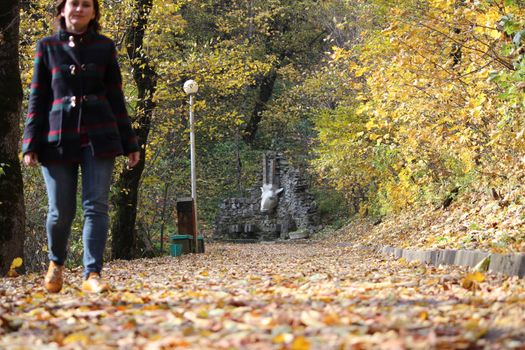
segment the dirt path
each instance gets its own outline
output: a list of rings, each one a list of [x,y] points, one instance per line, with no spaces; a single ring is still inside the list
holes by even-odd
[[[438,268],[387,259],[349,246],[331,246],[316,244],[262,244],[239,245],[207,244],[205,254],[110,263],[104,273],[114,287],[111,293],[100,296],[84,295],[79,290],[80,270],[68,271],[66,288],[58,295],[46,295],[41,286],[41,277],[32,275],[11,279],[0,279],[0,349],[170,349],[179,348],[208,349],[446,349],[525,349],[525,281],[489,275],[473,276],[461,269]]]

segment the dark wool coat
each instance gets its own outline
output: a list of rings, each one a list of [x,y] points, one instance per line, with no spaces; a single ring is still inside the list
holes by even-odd
[[[79,162],[81,158],[81,129],[89,139],[89,146],[95,156],[105,156],[112,157],[122,154],[128,154],[139,150],[136,136],[131,126],[131,122],[126,110],[115,46],[112,40],[91,30],[81,35],[74,35],[61,30],[57,34],[44,38],[37,43],[33,77],[23,140],[23,153],[36,152],[41,163]]]

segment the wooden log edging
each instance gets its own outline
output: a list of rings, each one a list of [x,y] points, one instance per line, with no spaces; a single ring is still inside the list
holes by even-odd
[[[525,275],[525,254],[520,253],[512,254],[501,254],[491,253],[475,250],[436,249],[434,250],[421,250],[405,249],[388,246],[376,246],[374,250],[385,255],[393,256],[398,259],[403,258],[408,261],[420,261],[434,266],[445,265],[455,265],[475,267],[482,259],[490,256],[490,263],[488,269],[489,272],[500,273],[510,276],[518,276],[522,279]]]

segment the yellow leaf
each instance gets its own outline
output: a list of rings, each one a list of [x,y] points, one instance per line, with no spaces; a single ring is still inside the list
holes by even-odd
[[[15,269],[21,266],[22,266],[23,262],[22,258],[18,257],[14,259],[13,260],[9,270],[7,273],[7,277],[18,277],[18,274],[16,270]]]
[[[291,345],[291,350],[309,350],[311,345],[309,341],[305,337],[301,336],[295,338]]]
[[[143,307],[142,310],[149,311],[161,310],[162,308],[161,306],[157,305],[147,305]]]
[[[127,303],[138,304],[143,304],[144,302],[144,300],[140,297],[130,292],[126,292],[122,294],[121,300]]]
[[[484,282],[486,278],[484,273],[477,271],[475,271],[475,272],[467,274],[467,278],[471,279],[473,281],[480,283]]]
[[[355,71],[355,77],[359,77],[366,73],[368,69],[369,68],[365,66],[360,68]]]
[[[381,136],[377,134],[372,133],[370,134],[369,135],[369,139],[372,140],[376,140],[381,137]]]
[[[461,281],[461,286],[466,289],[474,289],[476,288],[476,284],[485,281],[485,276],[482,272],[477,271],[472,273],[467,273],[463,279]]]
[[[32,297],[35,299],[42,299],[46,298],[46,295],[42,293],[36,293],[32,294]]]
[[[403,265],[407,265],[410,263],[404,258],[402,257],[398,259],[399,264]]]
[[[328,303],[332,302],[334,299],[333,297],[329,296],[320,296],[318,299],[318,300],[323,302]]]
[[[338,315],[334,313],[332,313],[324,316],[323,321],[325,324],[329,326],[334,325],[340,322],[340,319]]]
[[[85,334],[80,332],[76,332],[69,335],[63,340],[63,344],[65,345],[75,343],[81,343],[85,345],[89,343],[89,337]]]
[[[293,335],[290,333],[282,333],[273,338],[273,343],[280,344],[288,343],[292,341],[293,339]]]
[[[19,257],[18,257],[14,259],[13,260],[13,261],[11,265],[10,269],[14,269],[19,267],[22,266],[23,263],[23,259]]]
[[[489,328],[478,319],[471,319],[465,324],[464,325],[464,329],[476,338],[479,338],[483,336],[487,333],[488,329]]]

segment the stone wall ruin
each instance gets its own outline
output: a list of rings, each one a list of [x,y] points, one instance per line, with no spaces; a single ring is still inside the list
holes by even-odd
[[[298,238],[305,238],[319,227],[319,214],[313,196],[308,191],[308,185],[300,171],[294,168],[286,161],[281,153],[269,152],[263,155],[262,184],[272,184],[284,190],[279,194],[278,203],[275,209],[265,213],[261,212],[261,191],[260,186],[248,189],[246,197],[225,199],[221,204],[215,222],[214,239],[229,240],[269,241],[281,239]]]

